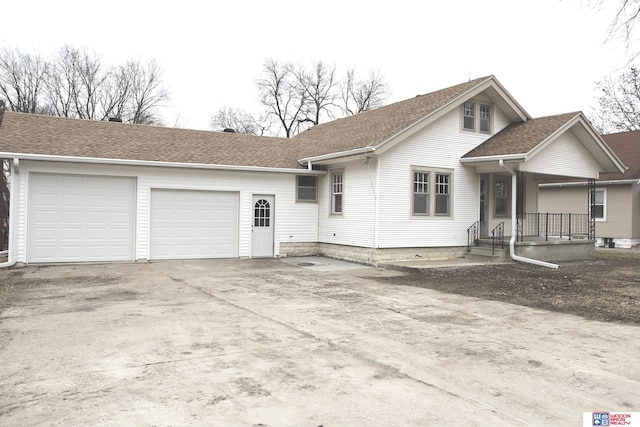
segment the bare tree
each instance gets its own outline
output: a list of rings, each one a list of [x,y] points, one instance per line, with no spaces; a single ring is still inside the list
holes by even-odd
[[[597,83],[596,88],[602,94],[598,99],[599,109],[593,122],[597,129],[602,133],[626,131],[640,130],[640,70],[632,66],[617,78],[608,78],[601,82]]]
[[[636,24],[640,16],[640,0],[621,0],[620,5],[612,22],[610,30],[610,35],[613,36],[617,34],[622,36],[627,49],[632,52],[630,60],[634,59],[640,55],[640,50],[633,52],[633,44],[638,41],[635,37]]]
[[[335,76],[336,72],[335,65],[331,67],[326,66],[322,61],[316,61],[312,63],[312,68],[308,70],[300,64],[294,73],[300,91],[303,92],[307,102],[303,109],[299,122],[310,122],[314,125],[319,125],[322,113],[333,118],[332,109],[335,105],[337,84]]]
[[[342,108],[346,114],[352,115],[377,108],[383,105],[389,95],[389,87],[379,71],[375,70],[371,70],[365,80],[358,80],[355,69],[352,68],[347,71],[347,75],[341,86]]]
[[[280,63],[273,59],[268,59],[264,62],[263,69],[263,77],[257,81],[258,93],[261,104],[266,108],[267,115],[272,117],[281,125],[286,137],[288,138],[294,135],[299,129],[301,113],[307,104],[307,95],[297,82],[290,63]]]
[[[227,107],[222,107],[211,117],[210,124],[210,128],[219,131],[231,129],[235,132],[243,134],[260,135],[264,135],[269,128],[268,123],[264,118],[257,118],[248,112],[242,109]]]
[[[143,66],[139,61],[129,61],[125,66],[125,72],[131,89],[129,102],[130,104],[130,110],[127,118],[127,122],[139,124],[161,124],[157,108],[170,98],[170,94],[162,85],[161,77],[162,72],[156,61],[154,60]]]
[[[131,60],[123,65],[115,67],[105,65],[96,53],[70,46],[63,46],[51,59],[43,59],[36,55],[24,54],[17,50],[4,49],[0,51],[0,98],[6,98],[10,110],[31,113],[36,113],[95,120],[104,120],[111,117],[117,117],[128,123],[161,124],[160,114],[158,110],[162,103],[169,100],[170,95],[161,82],[162,70],[155,61],[142,63],[138,60]]]
[[[47,107],[54,115],[68,117],[96,120],[102,120],[108,117],[108,112],[99,108],[104,95],[105,87],[110,76],[110,70],[105,68],[97,54],[72,47],[67,45],[61,48],[54,59],[49,64],[46,81],[47,95]]]
[[[0,52],[0,97],[4,98],[8,104],[10,110],[19,112],[32,113],[40,112],[40,104],[47,66],[46,62],[38,55],[31,55],[23,53],[18,50],[11,50],[7,48],[3,48]]]

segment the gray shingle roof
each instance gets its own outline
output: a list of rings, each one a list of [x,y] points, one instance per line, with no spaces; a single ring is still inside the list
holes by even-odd
[[[253,136],[232,133],[179,129],[101,121],[95,121],[18,113],[6,111],[0,127],[0,152],[95,158],[185,163],[290,168],[302,168],[297,159],[307,154],[307,145],[304,140]]]
[[[603,135],[604,140],[628,168],[623,174],[601,174],[599,179],[604,180],[631,179],[640,179],[640,130]]]
[[[481,77],[461,84],[395,103],[362,113],[315,126],[298,135],[295,139],[302,138],[315,141],[316,149],[314,155],[320,155],[347,151],[359,148],[375,147],[393,135],[432,113],[472,88],[491,77]]]
[[[463,156],[463,158],[498,156],[517,154],[524,154],[529,152],[553,133],[573,118],[580,114],[579,112],[572,112],[563,114],[532,119],[525,122],[512,124],[490,138]]]
[[[315,126],[292,139],[254,136],[230,133],[158,127],[25,114],[6,111],[0,126],[0,152],[108,159],[278,168],[302,168],[299,159],[369,147],[376,147],[394,135],[442,108],[492,77],[477,79],[355,115]],[[509,126],[464,156],[471,157],[526,153],[579,112],[530,120]]]

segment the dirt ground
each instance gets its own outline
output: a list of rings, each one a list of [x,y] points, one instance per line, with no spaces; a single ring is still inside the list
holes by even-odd
[[[481,266],[471,266],[425,269],[420,272],[397,277],[382,277],[375,280],[401,285],[421,287],[468,296],[499,301],[535,308],[576,315],[592,320],[640,325],[640,250],[627,250],[621,249],[605,250],[597,249],[595,260],[576,262],[563,262],[557,270],[522,263]]]

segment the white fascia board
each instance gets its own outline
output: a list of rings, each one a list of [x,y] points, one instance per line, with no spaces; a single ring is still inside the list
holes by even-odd
[[[336,159],[343,157],[348,157],[350,156],[371,153],[375,151],[375,147],[363,147],[355,149],[346,151],[332,153],[300,159],[299,158],[298,162],[304,165],[310,163],[319,163]]]
[[[532,118],[524,109],[511,95],[494,76],[490,76],[489,78],[473,88],[463,95],[470,98],[470,99],[492,86],[499,94],[502,99],[516,114],[523,122],[524,122]]]
[[[0,158],[15,158],[25,160],[76,163],[102,164],[132,166],[166,167],[196,169],[226,170],[237,171],[270,172],[300,174],[321,175],[326,173],[322,171],[303,169],[251,166],[213,164],[170,162],[151,161],[124,159],[99,158],[33,154],[18,153],[0,152]]]
[[[508,155],[498,155],[478,157],[462,158],[460,159],[461,163],[476,163],[495,162],[499,162],[500,160],[507,161],[527,161],[527,154],[510,154]]]
[[[621,180],[595,180],[596,187],[604,185],[627,185],[640,184],[640,180],[634,179],[625,179]],[[551,183],[543,183],[539,184],[539,187],[544,188],[551,188],[572,187],[587,186],[589,182],[585,181],[578,182],[573,182]]]
[[[535,147],[528,153],[528,157],[532,157],[542,150],[559,136],[572,128],[575,124],[581,124],[583,128],[595,141],[598,146],[610,160],[620,173],[624,173],[627,168],[619,158],[600,136],[593,129],[581,112],[580,112],[568,121]]]

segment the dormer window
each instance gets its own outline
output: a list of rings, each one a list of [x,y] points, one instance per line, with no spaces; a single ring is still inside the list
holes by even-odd
[[[463,103],[462,114],[462,125],[463,129],[476,132],[492,133],[492,109],[491,105],[478,103],[471,101]]]

